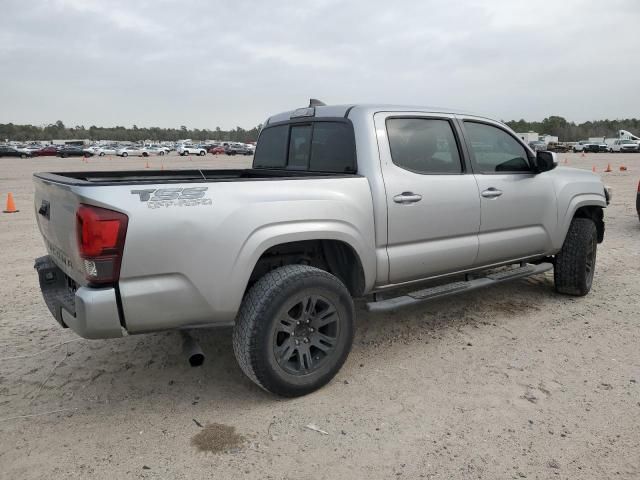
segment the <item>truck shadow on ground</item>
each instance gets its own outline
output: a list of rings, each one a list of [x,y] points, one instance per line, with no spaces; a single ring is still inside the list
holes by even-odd
[[[263,391],[244,376],[235,360],[231,340],[232,328],[196,330],[194,334],[199,341],[207,358],[202,367],[190,367],[182,351],[181,336],[174,331],[107,341],[80,341],[68,345],[66,357],[62,348],[46,357],[17,367],[3,378],[3,393],[8,396],[0,407],[1,418],[27,404],[35,411],[66,406],[85,408],[106,408],[110,411],[127,410],[143,403],[146,408],[160,407],[169,403],[177,408],[196,408],[200,405],[225,404],[228,408],[242,410],[267,403],[287,401]],[[554,293],[552,276],[547,275],[507,283],[387,314],[373,314],[366,311],[362,300],[357,300],[357,331],[351,356],[341,373],[349,376],[366,374],[357,369],[358,358],[366,357],[373,349],[377,355],[385,355],[386,362],[394,362],[394,356],[401,355],[400,350],[392,348],[396,343],[422,342],[425,337],[436,341],[468,329],[467,336],[473,335],[472,328],[497,326],[515,317],[530,317],[531,313],[541,309],[554,308],[554,304],[572,300]],[[60,361],[51,374],[51,366]]]

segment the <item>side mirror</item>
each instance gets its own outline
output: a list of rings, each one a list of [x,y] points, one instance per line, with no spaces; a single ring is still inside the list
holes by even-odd
[[[547,151],[537,151],[535,161],[537,174],[538,173],[549,171],[555,168],[558,164],[556,153]]]

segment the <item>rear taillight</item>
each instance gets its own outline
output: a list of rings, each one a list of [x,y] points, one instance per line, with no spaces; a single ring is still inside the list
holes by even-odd
[[[638,184],[637,193],[639,193],[640,195],[640,180]]]
[[[98,207],[81,204],[77,210],[76,217],[77,238],[80,255],[83,260],[83,267],[87,281],[92,284],[98,284],[113,283],[118,281],[128,221],[128,217],[122,213]]]

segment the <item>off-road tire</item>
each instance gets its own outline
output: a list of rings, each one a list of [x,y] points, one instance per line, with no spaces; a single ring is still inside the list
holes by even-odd
[[[555,290],[559,293],[577,296],[584,296],[590,291],[592,283],[596,261],[597,243],[597,230],[594,222],[587,218],[574,218],[571,223],[562,248],[555,258],[554,275]]]
[[[266,391],[285,397],[295,397],[307,394],[320,388],[329,382],[341,368],[349,353],[353,340],[355,324],[354,319],[355,315],[353,301],[348,290],[340,280],[326,271],[303,265],[288,265],[276,269],[266,274],[253,285],[243,300],[233,331],[233,346],[236,358],[243,372],[254,382]],[[289,305],[306,295],[320,296],[331,302],[338,316],[339,328],[335,346],[322,360],[317,369],[308,373],[293,374],[285,370],[275,357],[274,334],[281,325],[281,319],[287,314]]]

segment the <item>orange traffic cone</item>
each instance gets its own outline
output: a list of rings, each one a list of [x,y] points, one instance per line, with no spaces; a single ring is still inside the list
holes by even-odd
[[[145,164],[145,168],[147,169],[151,167],[150,166],[148,160],[147,160]]]
[[[594,172],[596,172],[596,167],[594,166],[596,165],[592,166],[592,172],[596,173]]]
[[[620,171],[627,171],[627,167],[623,165],[622,164],[619,168]]]
[[[612,172],[611,166],[609,163],[607,167],[604,171],[604,172],[608,173]]]
[[[16,213],[20,211],[16,209],[16,208],[12,193],[8,193],[6,205],[6,209],[2,211],[5,213]]]

